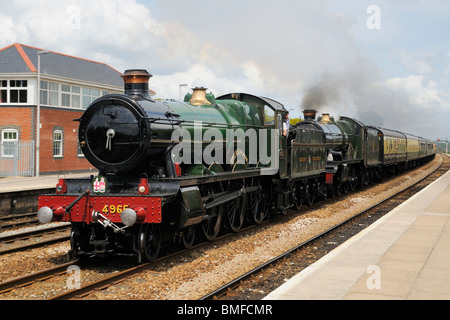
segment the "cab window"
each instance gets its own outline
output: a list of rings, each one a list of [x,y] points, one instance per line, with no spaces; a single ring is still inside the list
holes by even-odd
[[[271,108],[266,105],[264,107],[264,125],[269,125],[273,126],[275,123],[274,124],[275,118],[275,112]]]

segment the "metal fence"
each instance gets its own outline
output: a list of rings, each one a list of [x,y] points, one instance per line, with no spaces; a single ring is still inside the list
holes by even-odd
[[[12,142],[6,141],[8,142],[0,142],[0,177],[32,176],[34,176],[35,172],[35,141],[16,141]]]

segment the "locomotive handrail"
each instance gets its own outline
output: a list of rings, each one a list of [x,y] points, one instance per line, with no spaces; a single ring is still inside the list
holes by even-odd
[[[148,122],[154,123],[158,121],[164,121],[171,125],[175,123],[177,124],[186,123],[192,123],[194,124],[199,122],[200,121],[188,120],[175,120],[162,118],[144,117],[141,119],[148,120],[150,121]],[[205,125],[212,126],[222,126],[231,128],[234,127],[241,127],[260,128],[260,129],[265,127],[263,126],[257,125],[237,124],[218,123],[201,121],[202,125],[207,124]]]
[[[70,211],[74,205],[80,201],[83,197],[90,193],[90,191],[91,190],[87,189],[81,194],[68,206],[65,211],[67,214],[71,212]]]

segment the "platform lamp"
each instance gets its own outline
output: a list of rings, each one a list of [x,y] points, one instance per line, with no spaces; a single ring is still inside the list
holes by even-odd
[[[37,77],[38,75],[37,92],[37,111],[36,132],[36,177],[39,177],[40,171],[39,172],[40,164],[40,103],[41,105],[40,98],[40,77],[41,79],[40,72],[40,59],[41,55],[51,53],[48,51],[39,51],[37,52],[38,56],[38,72]]]

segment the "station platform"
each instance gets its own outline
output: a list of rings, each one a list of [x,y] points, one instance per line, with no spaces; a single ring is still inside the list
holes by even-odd
[[[450,171],[370,226],[289,280],[264,298],[265,300],[421,300],[450,299]]]
[[[98,174],[97,170],[83,172],[62,174],[42,175],[38,177],[28,177],[0,178],[0,215],[4,216],[5,215],[20,214],[32,212],[36,212],[38,208],[38,195],[44,193],[54,191],[59,178],[66,178],[87,177]]]
[[[14,177],[0,178],[0,193],[15,192],[27,191],[53,188],[56,186],[59,177],[71,178],[80,177],[86,177],[92,174],[97,175],[99,171],[95,170],[77,173],[58,174],[42,175],[38,177]]]

